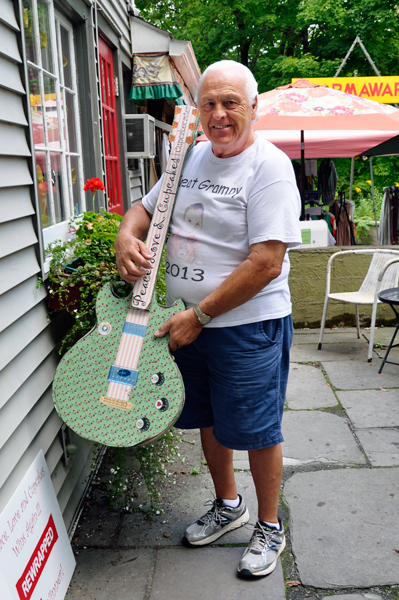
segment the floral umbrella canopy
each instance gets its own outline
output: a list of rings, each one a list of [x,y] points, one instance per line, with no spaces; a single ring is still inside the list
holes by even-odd
[[[312,83],[305,79],[301,79],[295,82],[264,93],[259,96],[259,118],[254,126],[255,130],[363,130],[399,131],[399,110],[395,108],[374,101],[331,89],[326,86]]]
[[[392,137],[399,129],[399,109],[329,88],[325,85],[315,84],[305,79],[300,79],[295,82],[264,93],[259,96],[258,120],[254,125],[254,130],[295,130],[300,131],[301,141],[301,188],[302,210],[301,219],[305,219],[305,169],[304,165],[305,149],[305,131],[323,131],[328,137],[328,131],[349,130],[356,136],[356,131],[366,132],[370,130],[391,132]],[[374,203],[374,186],[373,188],[373,205]]]

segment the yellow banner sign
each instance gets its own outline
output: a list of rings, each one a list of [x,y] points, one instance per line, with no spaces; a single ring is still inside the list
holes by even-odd
[[[348,77],[326,78],[306,78],[311,82],[326,85],[331,88],[361,97],[384,103],[399,103],[399,76],[389,76],[383,77],[371,76],[369,77]],[[293,78],[292,82],[298,81],[298,78]]]

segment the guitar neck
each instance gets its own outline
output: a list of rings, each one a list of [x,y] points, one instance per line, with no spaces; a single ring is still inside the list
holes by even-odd
[[[162,253],[177,192],[185,156],[194,143],[197,134],[199,122],[199,110],[190,106],[178,106],[175,110],[175,117],[172,126],[172,132],[169,136],[171,143],[171,151],[150,225],[146,243],[147,248],[152,254],[150,261],[153,266],[151,270],[146,271],[145,275],[134,285],[130,307],[144,310],[148,309],[154,291],[158,271],[162,256]]]

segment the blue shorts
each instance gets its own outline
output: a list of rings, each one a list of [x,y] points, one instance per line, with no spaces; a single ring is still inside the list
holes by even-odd
[[[214,427],[214,436],[221,445],[235,450],[248,450],[265,448],[283,442],[281,426],[289,368],[289,353],[293,336],[292,317],[288,317],[224,328],[204,328],[198,338],[191,344],[180,349],[173,353],[184,380],[186,395],[185,406],[174,427],[186,429]]]

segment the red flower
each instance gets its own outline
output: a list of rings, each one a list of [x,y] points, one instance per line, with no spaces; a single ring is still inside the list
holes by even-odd
[[[104,191],[105,187],[102,181],[97,177],[90,179],[87,180],[85,185],[84,187],[84,191],[88,191],[88,190],[94,193],[98,190]]]

